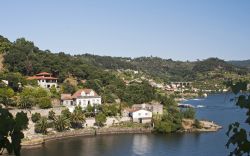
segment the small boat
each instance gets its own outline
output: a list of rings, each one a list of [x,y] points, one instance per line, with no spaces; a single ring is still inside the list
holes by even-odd
[[[198,105],[195,107],[200,108],[206,107],[203,105]]]
[[[195,108],[193,105],[189,104],[178,104],[178,107],[185,108]]]

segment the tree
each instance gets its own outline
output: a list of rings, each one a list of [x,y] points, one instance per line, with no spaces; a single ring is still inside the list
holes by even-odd
[[[229,148],[231,144],[234,146],[234,150],[230,152],[229,156],[237,155],[241,156],[245,154],[250,155],[250,139],[249,141],[250,135],[250,128],[246,129],[245,129],[241,127],[239,122],[236,122],[229,125],[229,128],[226,134],[229,138],[228,143],[227,141],[226,147]],[[241,81],[234,83],[231,81],[226,83],[228,87],[229,85],[236,96],[234,100],[236,100],[236,105],[243,109],[247,109],[247,114],[246,112],[247,118],[245,122],[249,128],[250,122],[250,96],[248,91],[247,93],[247,82]]]
[[[49,120],[45,117],[41,117],[35,125],[35,132],[38,133],[46,134],[47,132],[48,125],[48,121],[46,120]]]
[[[42,97],[38,99],[38,104],[40,108],[45,109],[53,107],[52,106],[51,100],[50,97]]]
[[[107,119],[106,118],[105,114],[103,113],[98,113],[95,118],[96,124],[97,125],[100,127],[104,126],[105,123]]]
[[[8,152],[10,155],[13,151],[15,155],[20,156],[21,144],[21,139],[25,138],[24,137],[22,130],[26,129],[28,124],[28,118],[26,113],[22,112],[18,112],[15,117],[6,109],[0,108],[0,156],[5,148]],[[11,140],[11,141],[9,140],[10,138]]]
[[[71,125],[73,128],[82,128],[82,125],[85,121],[85,116],[81,106],[76,106],[72,114],[71,115],[70,119]]]
[[[35,99],[33,95],[32,96],[33,92],[33,89],[31,88],[25,87],[27,88],[24,88],[22,92],[20,94],[20,101],[18,102],[18,106],[21,108],[30,108],[35,105]]]
[[[56,130],[60,132],[65,130],[69,128],[70,124],[70,120],[64,116],[60,115],[58,116],[56,116],[54,120],[54,126]]]
[[[35,123],[41,119],[41,114],[36,112],[37,113],[32,114],[31,119],[34,123]]]

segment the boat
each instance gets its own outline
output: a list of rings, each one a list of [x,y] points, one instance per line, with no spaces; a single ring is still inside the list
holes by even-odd
[[[185,108],[195,108],[193,105],[189,104],[178,104],[178,107]]]
[[[197,105],[196,108],[202,108],[206,106],[203,105]]]

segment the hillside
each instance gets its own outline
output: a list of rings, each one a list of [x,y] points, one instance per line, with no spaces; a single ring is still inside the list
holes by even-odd
[[[165,82],[174,81],[203,81],[209,78],[217,78],[224,79],[226,74],[227,78],[233,77],[237,77],[237,75],[246,75],[249,71],[249,69],[229,63],[217,58],[211,58],[204,60],[191,62],[175,61],[168,59],[164,59],[157,57],[139,57],[137,58],[121,57],[101,56],[88,54],[78,55],[73,56],[62,52],[58,53],[53,53],[48,50],[44,51],[40,50],[33,42],[21,38],[12,43],[7,39],[2,37],[0,47],[5,52],[4,59],[4,66],[11,72],[19,72],[25,75],[32,75],[39,72],[44,71],[50,72],[59,77],[59,81],[61,82],[69,76],[73,76],[79,79],[95,79],[101,77],[107,73],[103,71],[109,70],[115,73],[118,70],[131,70],[143,72],[145,74],[154,79],[160,79]]]
[[[236,60],[230,61],[227,62],[229,63],[236,66],[244,67],[250,69],[250,58],[249,60],[235,61]]]

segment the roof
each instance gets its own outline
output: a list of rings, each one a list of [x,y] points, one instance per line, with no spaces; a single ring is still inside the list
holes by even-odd
[[[45,72],[41,72],[35,75],[38,75],[36,76],[49,75],[53,75],[51,73]]]
[[[51,73],[43,72],[42,72],[35,75],[36,76],[31,76],[26,79],[31,80],[57,80],[57,78],[51,76],[53,75]]]
[[[61,94],[61,100],[71,100],[72,98],[71,94]]]
[[[31,76],[26,79],[31,80],[57,80],[58,78],[53,77],[49,77],[37,76]]]
[[[92,89],[81,89],[77,91],[72,95],[72,99],[73,98],[81,97],[81,93],[84,92],[86,93],[84,94],[90,94],[91,90],[92,91],[94,92],[94,96],[98,96],[98,94]]]

